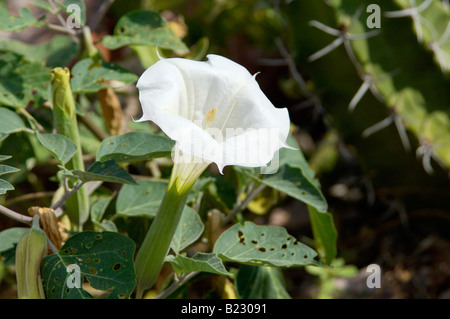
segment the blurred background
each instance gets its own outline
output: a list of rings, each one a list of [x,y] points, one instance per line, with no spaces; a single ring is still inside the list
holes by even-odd
[[[335,270],[319,270],[310,268],[290,269],[284,271],[287,289],[292,298],[450,298],[450,185],[449,181],[450,151],[450,11],[448,1],[434,0],[314,0],[174,0],[96,1],[86,0],[87,18],[94,39],[105,58],[140,75],[155,59],[154,51],[145,47],[108,50],[100,41],[104,36],[112,34],[118,19],[126,13],[135,10],[149,10],[158,12],[168,21],[173,31],[191,49],[188,58],[204,59],[206,54],[220,54],[240,63],[252,73],[259,72],[257,80],[262,89],[275,106],[288,108],[292,123],[292,131],[310,164],[320,180],[338,231],[338,257]],[[306,205],[287,197],[273,206],[273,199],[263,194],[250,205],[246,213],[249,218],[265,223],[284,226],[296,238],[312,237]],[[0,33],[1,41],[19,40],[32,44],[44,43],[59,32],[30,28],[20,33]],[[127,131],[129,117],[139,112],[135,87],[119,93],[127,120],[122,131]],[[381,266],[381,289],[369,289],[366,284],[367,268],[371,263]],[[16,13],[30,1],[6,1],[11,12]],[[95,20],[99,7],[107,1],[110,6],[104,15]],[[13,223],[0,215],[1,229],[9,228]],[[8,284],[3,281],[0,298],[8,298]],[[10,143],[2,145],[1,154],[8,154]],[[45,176],[45,169],[41,167],[36,176]],[[43,13],[33,7],[34,16]]]

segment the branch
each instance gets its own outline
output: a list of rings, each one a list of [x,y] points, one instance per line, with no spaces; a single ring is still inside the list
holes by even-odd
[[[32,217],[26,216],[9,209],[8,208],[1,205],[0,206],[0,213],[5,214],[3,215],[7,216],[16,221],[30,225],[31,225],[32,221]]]

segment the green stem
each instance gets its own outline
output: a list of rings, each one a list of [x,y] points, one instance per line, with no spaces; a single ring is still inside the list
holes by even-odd
[[[169,250],[171,242],[177,228],[187,197],[189,189],[177,190],[176,184],[172,184],[168,189],[164,197],[158,212],[137,254],[135,263],[137,276],[137,289],[136,298],[141,299],[145,291],[153,286],[162,268],[166,256]]]

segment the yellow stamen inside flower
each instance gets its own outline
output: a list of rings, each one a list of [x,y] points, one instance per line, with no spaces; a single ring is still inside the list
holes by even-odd
[[[216,116],[217,112],[217,108],[213,108],[208,111],[205,116],[203,125],[205,130],[208,129],[214,120]]]

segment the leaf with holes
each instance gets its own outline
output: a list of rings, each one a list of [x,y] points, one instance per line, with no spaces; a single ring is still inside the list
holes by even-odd
[[[150,133],[142,132],[130,132],[117,136],[113,136],[103,140],[97,152],[97,160],[102,161],[113,159],[119,162],[133,162],[147,160],[154,158],[165,157],[170,157],[174,142],[167,137]]]
[[[128,173],[124,168],[117,164],[117,162],[113,160],[109,160],[104,162],[96,162],[86,171],[75,170],[71,172],[73,175],[78,177],[82,182],[99,181],[119,183],[132,184],[137,184],[136,182]]]
[[[185,44],[176,36],[166,22],[158,13],[149,11],[135,11],[126,14],[120,18],[115,27],[113,36],[105,36],[102,41],[106,48],[113,50],[128,45],[148,45],[155,46],[166,49],[179,50],[185,52],[189,51]]]
[[[66,164],[70,160],[77,150],[77,146],[69,139],[65,136],[60,134],[42,134],[37,131],[37,138],[42,145],[52,153],[61,164]]]
[[[309,215],[312,229],[314,236],[315,246],[320,258],[326,265],[330,265],[336,255],[337,251],[336,245],[337,237],[337,232],[334,224],[332,214],[325,212],[320,212],[312,206],[308,206]]]
[[[226,269],[223,264],[221,259],[217,257],[216,253],[202,253],[198,252],[191,258],[181,255],[175,255],[177,256],[170,255],[166,257],[166,261],[171,263],[174,269],[178,275],[186,274],[197,271],[210,273],[219,275],[230,276],[231,274]]]
[[[98,91],[101,89],[110,87],[112,86],[107,82],[113,80],[128,84],[132,83],[137,80],[137,76],[129,71],[117,65],[103,61],[95,62],[92,58],[87,58],[80,61],[73,67],[72,72],[71,86],[74,93],[93,93]]]
[[[14,190],[14,187],[8,182],[7,181],[0,178],[0,195],[4,195],[7,191],[12,190]],[[8,165],[0,164],[0,176],[6,174],[12,173],[20,171],[20,169],[13,167],[12,167]],[[11,158],[11,156],[0,155],[0,162],[7,159]]]
[[[86,279],[91,287],[108,293],[105,299],[129,298],[135,287],[136,278],[133,260],[135,248],[135,244],[130,238],[115,232],[100,232],[85,231],[71,236],[57,254],[50,255],[44,258],[41,265],[41,273],[45,294],[48,299],[88,299],[93,297],[82,288],[75,285],[68,286],[68,282],[76,285],[76,272],[68,272],[66,268],[70,265],[79,266],[80,282]]]
[[[320,264],[314,258],[318,255],[313,249],[303,244],[288,234],[285,228],[276,226],[263,226],[257,225],[247,220],[244,225],[236,224],[225,231],[217,240],[213,250],[221,259],[250,265],[263,266],[270,266],[285,267],[302,266],[311,264],[316,265]]]
[[[239,270],[236,277],[236,287],[239,297],[243,299],[292,299],[286,290],[283,274],[280,268],[274,267],[262,267],[258,266],[242,265]]]
[[[178,253],[196,241],[202,234],[204,230],[204,225],[198,213],[188,206],[185,206],[179,223],[177,227],[176,231],[172,240],[171,247],[176,253]]]
[[[6,1],[0,1],[0,30],[12,32],[18,32],[29,27],[33,25],[37,25],[39,22],[33,15],[29,9],[24,7],[19,11],[19,16],[17,17],[11,15],[7,8]]]

